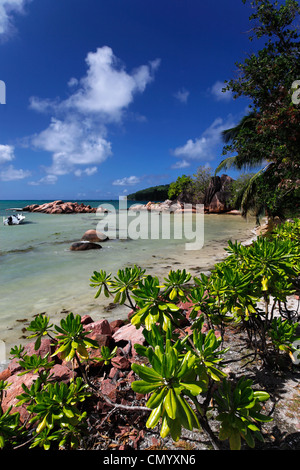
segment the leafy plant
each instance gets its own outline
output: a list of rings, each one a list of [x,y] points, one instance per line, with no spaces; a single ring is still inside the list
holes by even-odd
[[[20,416],[18,412],[12,413],[11,414],[12,406],[7,409],[4,414],[0,407],[0,449],[3,449],[7,445],[12,445],[16,442],[19,431],[19,424]]]
[[[38,390],[40,384],[35,385],[30,391],[27,387],[23,387],[25,393],[17,397],[20,400],[18,405],[25,404],[27,399],[29,403],[26,409],[34,415],[29,421],[31,424],[38,423],[35,432],[35,440],[31,447],[41,445],[47,450],[50,446],[50,440],[59,440],[63,442],[68,442],[71,447],[76,447],[78,444],[78,430],[83,428],[85,423],[86,412],[81,413],[78,407],[79,403],[84,401],[90,394],[87,390],[87,385],[83,383],[81,378],[77,377],[75,381],[71,380],[69,385],[62,382],[53,384],[49,383],[40,390]],[[54,433],[50,439],[49,432]]]
[[[186,298],[185,288],[191,279],[191,274],[184,269],[182,271],[180,270],[175,271],[173,270],[170,271],[167,278],[164,278],[165,281],[163,285],[164,289],[163,295],[168,296],[171,301],[177,300],[175,299],[185,300]]]
[[[108,285],[109,287],[111,277],[111,273],[107,274],[106,271],[101,270],[100,272],[94,271],[93,277],[92,275],[90,279],[91,283],[90,286],[96,288],[98,288],[96,295],[95,293],[95,298],[98,298],[101,293],[103,288],[103,290],[106,297],[110,296]]]
[[[199,422],[196,414],[188,402],[186,397],[198,395],[206,386],[205,382],[196,379],[195,372],[193,368],[196,358],[190,351],[181,356],[175,346],[172,345],[170,339],[166,339],[165,349],[158,345],[153,349],[147,350],[147,356],[152,367],[149,367],[144,364],[132,364],[132,368],[139,376],[142,380],[131,383],[134,391],[145,394],[152,393],[146,404],[152,411],[146,423],[147,427],[152,428],[156,426],[161,418],[162,422],[160,436],[165,437],[170,433],[173,439],[177,441],[181,434],[181,427],[191,430],[194,428],[199,428]]]
[[[34,331],[33,335],[28,336],[29,339],[33,338],[37,338],[35,342],[35,350],[39,349],[41,345],[41,339],[46,335],[50,335],[51,329],[53,326],[53,324],[49,324],[49,318],[42,314],[40,314],[36,316],[36,317],[30,324],[27,328],[28,331]]]
[[[100,352],[101,350],[101,355],[98,357],[93,358],[93,361],[102,362],[104,362],[104,365],[109,365],[114,357],[116,356],[117,350],[117,346],[111,351],[109,347],[105,346],[101,346]]]
[[[138,282],[138,287],[134,289],[132,297],[136,300],[138,308],[131,318],[131,323],[138,328],[144,323],[146,329],[149,330],[158,322],[166,332],[173,318],[173,314],[181,310],[174,303],[166,302],[162,296],[158,278],[147,275],[143,281]]]
[[[41,368],[46,370],[52,368],[55,362],[54,361],[50,361],[48,360],[49,354],[48,352],[43,358],[41,356],[33,355],[25,355],[18,361],[20,366],[25,370],[20,373],[19,375],[23,375],[31,371],[35,373],[39,372]]]
[[[88,338],[89,333],[88,331],[84,331],[80,315],[75,316],[71,312],[66,318],[61,320],[60,326],[55,325],[55,328],[59,335],[57,335],[57,340],[60,347],[54,352],[53,356],[60,354],[63,360],[70,361],[74,358],[88,359],[88,353],[87,348],[98,348],[98,343],[94,340]]]
[[[223,380],[222,385],[214,396],[214,402],[216,403],[219,413],[216,419],[221,422],[221,426],[218,439],[223,440],[229,439],[230,450],[239,450],[241,447],[241,438],[245,440],[249,447],[253,448],[255,445],[255,438],[263,442],[263,437],[258,426],[259,422],[268,422],[273,419],[261,413],[261,403],[269,399],[269,394],[263,391],[254,391],[252,388],[252,380],[242,377],[233,388],[228,380]]]
[[[210,378],[217,382],[227,376],[218,366],[222,362],[223,358],[222,356],[230,349],[226,348],[222,350],[220,348],[222,341],[221,337],[217,337],[215,333],[212,329],[206,334],[201,331],[201,326],[203,325],[204,319],[202,315],[201,322],[197,324],[197,329],[194,330],[193,335],[193,346],[194,354],[196,354],[195,368],[199,377],[205,378],[207,384]],[[187,342],[187,348],[191,348]]]
[[[114,303],[124,304],[127,298],[131,307],[134,308],[130,297],[129,296],[129,292],[133,291],[137,287],[139,282],[143,277],[145,271],[135,265],[132,267],[127,267],[122,270],[118,270],[117,275],[111,283],[112,288],[112,292],[115,296]]]
[[[291,354],[296,349],[293,347],[293,343],[300,340],[300,338],[297,334],[298,323],[291,322],[288,319],[284,320],[278,317],[273,319],[271,326],[268,332],[273,344],[277,350],[287,352]]]
[[[20,433],[20,414],[17,412],[11,414],[12,406],[7,409],[6,412],[3,412],[2,407],[3,392],[7,389],[9,385],[7,381],[0,380],[0,450],[7,446],[15,444],[17,438]]]

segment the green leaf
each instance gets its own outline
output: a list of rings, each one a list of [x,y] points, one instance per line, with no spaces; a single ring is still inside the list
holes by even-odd
[[[167,394],[164,402],[166,411],[168,415],[171,419],[175,419],[177,414],[177,404],[176,395],[173,389],[171,387],[168,392]]]
[[[254,398],[257,398],[260,402],[263,401],[267,401],[270,397],[270,396],[267,392],[261,391],[254,391]]]
[[[141,381],[135,381],[131,384],[132,390],[138,393],[146,394],[151,392],[162,385],[161,383],[150,383],[147,381],[139,380]]]
[[[198,395],[202,392],[203,388],[195,383],[193,383],[181,382],[181,383],[185,388],[191,392],[193,396],[197,396]]]
[[[71,407],[64,406],[63,409],[63,410],[65,414],[68,418],[73,418],[75,416],[73,411]]]
[[[167,418],[167,416],[166,413],[162,420],[162,424],[160,434],[161,437],[164,438],[170,433],[170,427]]]
[[[150,368],[144,365],[134,364],[132,364],[132,370],[142,379],[148,382],[160,382],[163,380],[161,376],[152,368]]]
[[[200,425],[197,417],[195,413],[185,399],[179,395],[177,396],[178,404],[178,413],[180,417],[182,424],[186,429],[191,430],[195,428],[199,429]]]
[[[161,403],[158,407],[154,408],[150,414],[150,415],[146,423],[147,428],[154,428],[158,423],[161,416],[161,415],[163,404]]]
[[[167,387],[162,387],[161,390],[155,390],[149,399],[146,404],[146,406],[152,409],[158,407],[160,404],[164,399],[167,393]]]
[[[230,449],[233,450],[240,450],[241,446],[241,437],[239,431],[231,431],[229,438]]]
[[[45,416],[38,426],[36,430],[37,434],[39,434],[47,425],[47,419],[48,415],[45,415]]]

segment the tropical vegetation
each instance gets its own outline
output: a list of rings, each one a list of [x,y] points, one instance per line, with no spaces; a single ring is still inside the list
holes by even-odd
[[[237,63],[238,74],[235,78],[227,81],[224,91],[231,91],[235,98],[244,97],[248,99],[250,112],[233,128],[222,132],[225,143],[223,153],[225,157],[216,170],[216,174],[222,169],[233,167],[238,170],[257,169],[255,173],[246,186],[240,204],[243,216],[251,211],[258,215],[266,212],[269,217],[279,216],[283,218],[291,214],[299,214],[300,188],[299,158],[300,144],[300,113],[299,100],[292,100],[295,92],[294,85],[300,77],[300,53],[299,18],[300,8],[297,0],[287,0],[283,3],[269,0],[255,0],[250,2],[254,12],[250,17],[254,24],[249,41],[257,40],[259,44],[265,39],[264,47],[250,54],[243,63]]]
[[[245,444],[253,449],[258,441],[264,442],[262,426],[273,418],[264,411],[264,404],[270,397],[266,391],[258,389],[251,380],[242,374],[237,379],[228,376],[224,368],[230,348],[222,346],[228,328],[245,332],[251,352],[244,357],[250,363],[258,357],[266,367],[282,368],[288,359],[291,365],[299,355],[297,328],[298,324],[286,307],[287,298],[299,288],[300,262],[300,249],[299,244],[300,220],[279,225],[267,238],[260,237],[249,246],[229,241],[225,260],[217,264],[210,275],[193,276],[186,270],[173,270],[162,280],[137,266],[120,269],[115,276],[104,271],[94,272],[89,282],[96,291],[96,299],[102,294],[132,310],[130,321],[137,328],[141,328],[146,343],[133,345],[139,357],[131,366],[137,378],[132,383],[132,391],[147,396],[145,404],[139,408],[148,413],[145,424],[149,429],[158,428],[162,439],[171,436],[174,441],[179,441],[183,429],[206,432],[214,448],[221,449],[228,443],[230,449],[241,449]],[[27,328],[38,351],[43,337],[50,337],[54,348],[52,356],[28,355],[22,346],[12,347],[11,356],[17,360],[21,368],[20,376],[31,371],[38,375],[30,388],[24,384],[16,407],[3,412],[1,405],[4,391],[10,386],[6,381],[0,381],[0,448],[30,447],[53,448],[82,448],[87,429],[87,409],[84,405],[95,395],[105,400],[90,377],[90,364],[97,361],[104,365],[97,370],[104,372],[114,359],[117,348],[101,347],[89,337],[89,330],[83,328],[80,316],[70,313],[57,325],[53,325],[45,314],[37,315]],[[51,369],[57,355],[73,363],[79,375],[67,383],[51,381]],[[27,425],[21,424],[18,406],[25,406],[29,414]],[[211,419],[220,423],[217,433],[210,424]],[[185,307],[186,301],[192,306],[188,318]],[[97,349],[98,357],[90,352]]]

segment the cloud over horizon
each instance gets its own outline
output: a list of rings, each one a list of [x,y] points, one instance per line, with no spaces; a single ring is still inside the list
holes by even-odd
[[[119,179],[116,180],[111,184],[119,186],[134,185],[140,183],[141,179],[139,177],[133,176],[129,176],[131,177],[126,177]]]

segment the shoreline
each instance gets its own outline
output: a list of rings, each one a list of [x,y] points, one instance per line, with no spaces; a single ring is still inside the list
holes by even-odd
[[[44,307],[34,313],[26,313],[18,319],[13,319],[6,327],[1,334],[0,341],[5,341],[6,351],[6,357],[8,357],[11,348],[21,343],[25,344],[29,341],[25,335],[29,333],[24,330],[38,313],[44,313],[50,317],[51,323],[57,323],[70,312],[81,315],[89,315],[93,317],[95,321],[103,319],[110,321],[127,319],[130,309],[125,306],[120,306],[112,303],[112,299],[102,296],[98,299],[94,299],[95,291],[89,287],[80,303],[67,297],[60,303],[60,307],[55,308],[51,307],[47,310],[47,306],[42,306]],[[163,255],[154,251],[151,256],[145,257],[142,268],[146,269],[146,273],[158,276],[161,280],[168,275],[170,270],[185,269],[193,276],[198,276],[201,272],[208,274],[218,262],[222,261],[227,255],[226,251],[223,249],[227,247],[227,241],[212,240],[207,245],[196,251],[176,250],[170,250]],[[249,226],[240,232],[239,237],[234,237],[238,242],[245,243],[250,243],[253,238],[253,225]],[[121,269],[126,266],[120,266]]]

